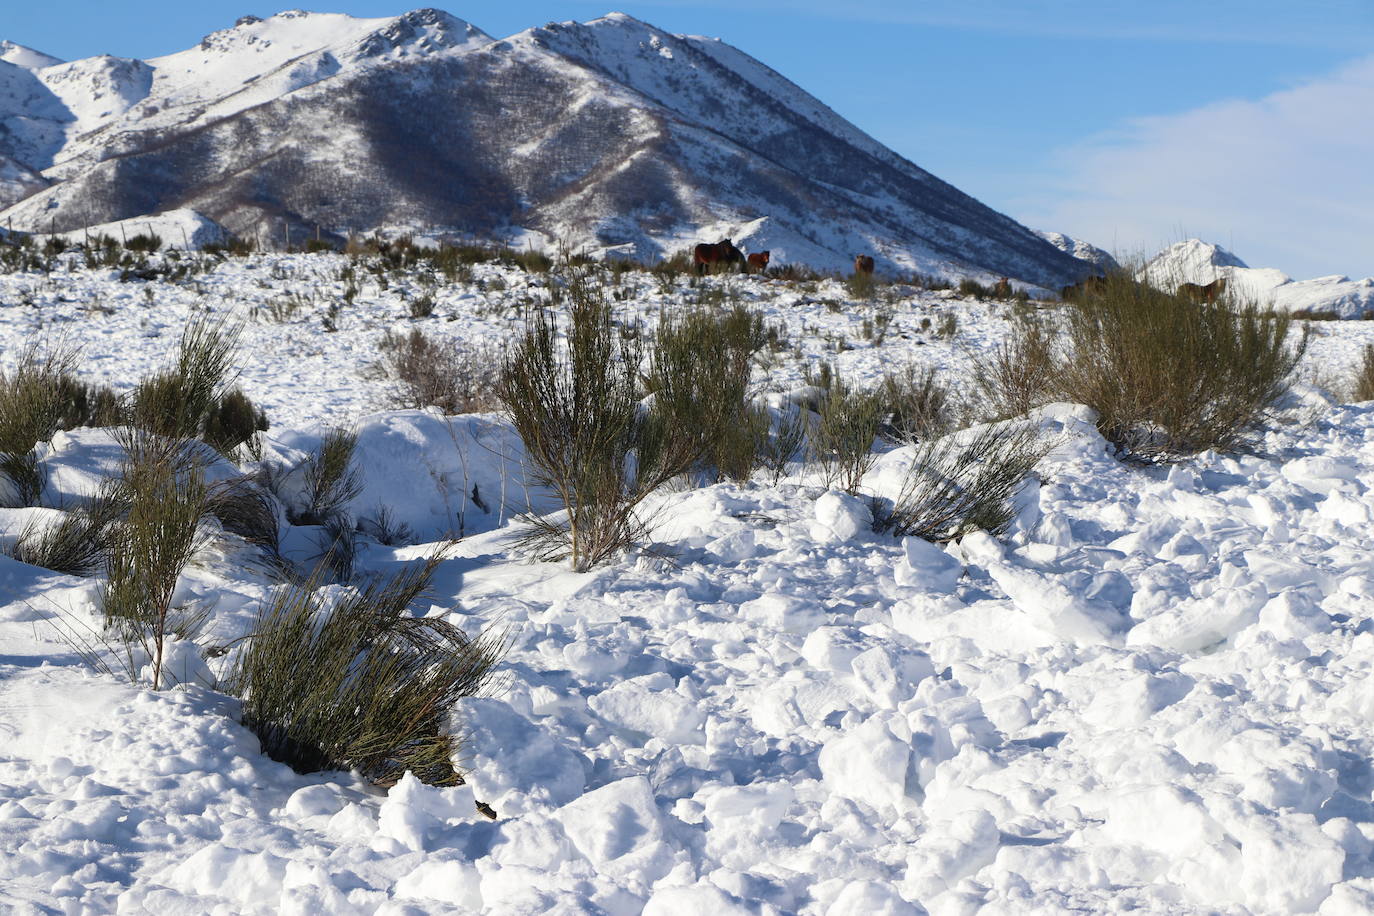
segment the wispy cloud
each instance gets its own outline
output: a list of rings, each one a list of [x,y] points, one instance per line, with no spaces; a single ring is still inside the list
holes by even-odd
[[[1368,48],[1374,40],[1374,6],[1364,0],[1309,0],[1303,3],[1280,0],[1152,0],[1147,4],[1134,0],[868,0],[840,5],[832,0],[636,0],[634,7],[711,7],[736,10],[771,11],[814,18],[929,27],[1016,35],[1032,38],[1297,45],[1347,50]]]
[[[1299,278],[1334,273],[1374,276],[1374,121],[1374,59],[1372,55],[1323,78],[1255,100],[1221,102],[1176,115],[1133,119],[1114,131],[1059,151],[1048,173],[1035,177],[1045,190],[1012,202],[1008,210],[1027,223],[1072,234],[1123,251],[1149,251],[1190,234],[1226,245],[1254,266],[1277,267]]]

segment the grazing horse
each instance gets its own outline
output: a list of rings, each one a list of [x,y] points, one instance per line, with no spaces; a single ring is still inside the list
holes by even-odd
[[[861,254],[855,256],[854,263],[854,273],[857,275],[873,275],[875,263],[871,256]]]
[[[1108,286],[1106,277],[1094,275],[1088,277],[1076,284],[1064,287],[1060,291],[1062,301],[1073,301],[1085,296],[1094,296],[1105,292]]]
[[[760,252],[750,253],[747,257],[748,271],[761,273],[767,270],[770,260],[771,249]]]
[[[735,247],[730,239],[724,239],[714,244],[704,243],[695,246],[693,254],[694,266],[698,274],[703,274],[717,265],[744,265],[745,257],[739,249]]]
[[[1008,277],[1003,277],[994,285],[992,294],[994,298],[1003,299],[1011,298],[1012,294],[1012,289]]]
[[[1226,280],[1223,276],[1215,279],[1209,284],[1203,285],[1192,283],[1182,283],[1176,290],[1177,294],[1199,304],[1208,303],[1215,303],[1220,296],[1225,292]]]

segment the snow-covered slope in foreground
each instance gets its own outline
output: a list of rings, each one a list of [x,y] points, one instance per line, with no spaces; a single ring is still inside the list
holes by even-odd
[[[1366,318],[1374,313],[1374,278],[1354,280],[1340,274],[1298,282],[1274,268],[1251,268],[1236,256],[1217,245],[1193,238],[1170,246],[1149,261],[1142,272],[1144,279],[1161,288],[1172,290],[1182,283],[1208,284],[1219,278],[1225,278],[1231,291],[1248,300],[1290,312],[1301,311],[1344,318]]]
[[[231,701],[196,686],[154,693],[86,672],[52,624],[99,627],[95,580],[59,576],[0,557],[0,911],[312,914],[816,914],[820,916],[972,912],[1363,913],[1374,907],[1374,404],[1338,407],[1268,434],[1260,456],[1202,456],[1170,468],[1139,469],[1112,458],[1084,408],[1055,404],[1032,418],[1057,445],[1021,495],[1021,514],[1005,541],[972,534],[950,549],[872,534],[866,505],[800,476],[662,494],[655,543],[670,559],[633,556],[587,575],[519,559],[495,509],[438,572],[433,608],[469,632],[503,626],[511,638],[503,693],[464,702],[452,726],[465,736],[466,787],[434,790],[407,779],[385,793],[341,772],[301,776],[263,757]],[[236,259],[178,285],[121,283],[103,271],[0,278],[1,310],[0,341],[79,328],[93,374],[124,379],[162,364],[187,314],[262,305],[245,335],[243,387],[274,416],[269,457],[296,462],[320,435],[315,416],[356,426],[365,473],[358,513],[386,504],[427,537],[448,518],[440,492],[522,493],[519,447],[498,415],[446,420],[420,411],[364,415],[366,382],[355,374],[383,329],[413,327],[466,340],[509,333],[509,318],[548,278],[481,264],[472,282],[442,288],[430,320],[407,319],[408,281],[365,289],[341,309],[331,279],[342,257]],[[995,345],[1011,316],[937,292],[897,298],[884,341],[861,336],[872,306],[840,300],[837,283],[810,290],[749,278],[734,290],[771,320],[786,318],[813,361],[844,338],[840,372],[866,382],[907,357],[957,369],[967,350]],[[225,537],[205,547],[181,579],[176,600],[208,608],[216,637],[241,633],[270,587],[248,546]],[[73,430],[41,449],[51,504],[70,504],[118,457],[105,432]],[[1308,359],[1349,359],[1372,329],[1350,321],[1316,339]],[[389,572],[433,548],[363,542],[359,572]],[[883,454],[865,486],[890,493],[909,453]],[[615,281],[649,315],[662,287],[648,274]],[[0,543],[51,514],[52,510],[0,510]],[[957,308],[957,340],[922,337],[921,320]],[[790,366],[765,381],[776,394],[797,382]],[[495,822],[475,814],[474,797],[495,806]],[[307,283],[319,297],[286,309]],[[309,541],[306,529],[287,530],[288,545]]]

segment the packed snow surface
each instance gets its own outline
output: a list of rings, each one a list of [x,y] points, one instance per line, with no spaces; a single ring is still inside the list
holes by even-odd
[[[1117,461],[1083,406],[1049,405],[1029,417],[1055,445],[1019,498],[1020,514],[1007,538],[972,533],[950,547],[874,534],[867,501],[827,490],[807,472],[659,493],[653,547],[585,574],[523,560],[511,545],[511,515],[542,496],[527,480],[519,442],[502,416],[380,410],[386,384],[365,374],[383,330],[418,328],[477,347],[509,338],[525,305],[546,298],[551,277],[485,264],[458,283],[393,278],[386,288],[339,256],[265,256],[231,260],[174,282],[119,282],[117,270],[0,276],[0,336],[7,361],[29,339],[82,343],[90,378],[125,387],[168,362],[186,317],[204,311],[246,320],[240,384],[272,417],[264,461],[295,467],[329,424],[356,428],[364,486],[352,509],[364,519],[386,506],[422,540],[466,534],[438,572],[432,610],[471,633],[498,627],[508,635],[502,690],[464,702],[450,726],[463,737],[464,786],[439,790],[407,777],[387,791],[339,771],[301,775],[263,756],[232,701],[198,684],[195,653],[174,654],[183,686],[157,693],[87,671],[54,625],[99,626],[95,580],[60,575],[0,557],[0,910],[21,913],[237,913],[888,914],[1117,912],[1354,914],[1374,909],[1374,404],[1336,406],[1305,385],[1255,450],[1144,469]],[[722,285],[773,323],[785,322],[791,346],[758,371],[759,395],[777,408],[802,382],[799,364],[833,358],[841,374],[867,385],[904,360],[933,365],[953,383],[974,351],[1003,339],[1009,307],[898,287],[872,302],[851,301],[839,284],[713,278],[694,288],[632,272],[613,282],[624,310],[648,316]],[[248,546],[225,536],[206,546],[180,579],[177,600],[209,608],[216,636],[240,634],[272,587]],[[88,492],[118,465],[118,447],[104,430],[73,430],[40,447],[50,508],[0,510],[0,544]],[[1323,326],[1304,367],[1309,376],[1342,376],[1374,329],[1359,321]],[[385,573],[432,552],[433,544],[388,547],[364,537],[358,569]],[[863,489],[888,494],[911,455],[897,447],[880,456]],[[408,304],[424,292],[435,299],[431,318],[410,319]],[[945,312],[958,317],[953,338],[935,335]],[[284,543],[308,543],[310,531],[290,529]]]

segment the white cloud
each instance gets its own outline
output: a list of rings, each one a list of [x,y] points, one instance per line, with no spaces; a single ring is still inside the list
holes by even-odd
[[[1058,151],[1044,191],[1012,202],[1009,210],[1027,224],[1064,232],[1122,252],[1153,251],[1185,236],[1197,236],[1229,247],[1253,266],[1276,267],[1300,279],[1324,274],[1374,275],[1374,83],[1374,57],[1368,57],[1320,79],[1257,100],[1220,102],[1177,115],[1131,119],[1119,129]]]

